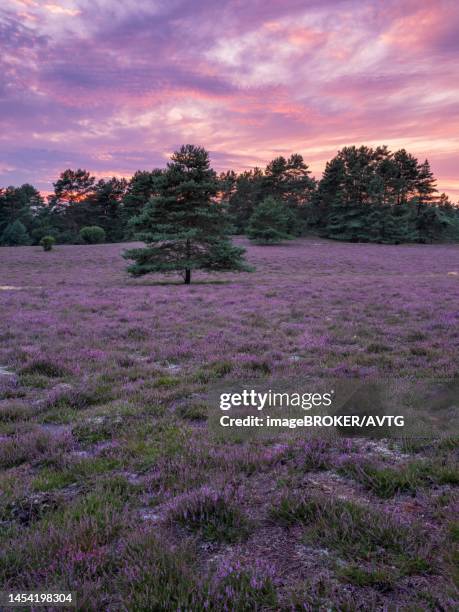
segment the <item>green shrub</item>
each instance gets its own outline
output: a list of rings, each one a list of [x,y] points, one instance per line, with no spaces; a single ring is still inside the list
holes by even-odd
[[[52,236],[48,235],[41,238],[39,245],[42,246],[44,251],[51,251],[55,242],[55,238]]]
[[[66,375],[67,371],[64,367],[57,363],[53,361],[46,359],[35,359],[26,365],[20,371],[21,375],[33,375],[35,374],[45,376],[51,378],[61,377]]]
[[[79,233],[81,239],[84,243],[89,244],[99,244],[104,242],[106,237],[105,230],[98,226],[88,226],[82,228]]]
[[[199,490],[188,493],[173,501],[170,508],[169,517],[171,521],[179,524],[191,531],[197,532],[206,540],[232,543],[247,537],[248,533],[248,522],[234,501],[234,494],[230,490],[216,491],[207,486],[203,486]]]

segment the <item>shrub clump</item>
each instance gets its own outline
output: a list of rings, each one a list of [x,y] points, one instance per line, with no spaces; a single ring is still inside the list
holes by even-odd
[[[213,578],[209,592],[210,596],[207,605],[218,610],[249,610],[276,609],[277,599],[276,589],[274,583],[274,569],[262,561],[257,559],[251,568],[245,567],[238,561],[229,562],[225,561],[218,569]]]
[[[51,251],[55,242],[55,238],[52,236],[48,235],[42,237],[39,243],[42,247],[44,251]]]
[[[188,493],[173,501],[169,509],[169,520],[201,535],[204,539],[216,541],[233,542],[246,538],[248,532],[248,521],[236,505],[234,490],[227,488],[220,491],[216,491],[208,486],[204,486],[196,491]]]
[[[51,378],[56,378],[64,376],[67,374],[67,370],[63,367],[50,360],[46,359],[35,359],[24,366],[21,370],[21,374],[26,375],[40,375],[45,376]]]
[[[99,244],[105,242],[106,234],[104,229],[98,226],[87,226],[80,229],[79,235],[83,243],[88,244]]]
[[[35,462],[45,459],[49,461],[54,457],[67,450],[73,448],[73,437],[68,435],[54,436],[48,433],[41,431],[32,431],[22,435],[18,434],[3,441],[0,447],[0,468],[7,469],[21,464],[27,462]]]
[[[45,401],[45,406],[47,409],[56,408],[69,408],[78,410],[83,409],[96,404],[101,403],[109,398],[104,389],[90,388],[83,387],[77,388],[67,384],[60,384],[50,391]]]

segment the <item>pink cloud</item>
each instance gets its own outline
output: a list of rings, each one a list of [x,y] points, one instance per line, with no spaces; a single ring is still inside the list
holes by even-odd
[[[255,0],[251,2],[202,0],[161,3],[116,2],[112,0],[74,0],[39,3],[34,0],[7,0],[0,17],[0,70],[3,77],[0,87],[0,124],[1,128],[0,184],[29,181],[46,190],[59,171],[70,165],[86,166],[99,175],[131,175],[136,169],[164,164],[169,151],[191,139],[211,150],[216,169],[242,169],[254,164],[263,165],[278,153],[301,152],[318,176],[327,160],[343,145],[364,143],[406,147],[416,155],[430,158],[438,179],[439,188],[458,198],[459,136],[459,5],[453,0],[364,3],[357,0]]]

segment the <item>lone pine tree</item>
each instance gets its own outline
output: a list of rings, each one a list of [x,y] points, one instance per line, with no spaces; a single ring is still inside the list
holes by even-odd
[[[232,245],[227,232],[228,225],[223,206],[216,201],[218,186],[216,174],[210,167],[209,156],[205,149],[192,145],[184,145],[172,155],[165,171],[156,177],[155,196],[151,198],[141,213],[132,219],[131,223],[136,232],[136,237],[146,243],[146,247],[128,250],[122,256],[135,262],[128,267],[128,272],[135,276],[156,272],[178,272],[182,274],[186,284],[190,284],[192,270],[217,271],[250,271],[243,257],[245,250]]]

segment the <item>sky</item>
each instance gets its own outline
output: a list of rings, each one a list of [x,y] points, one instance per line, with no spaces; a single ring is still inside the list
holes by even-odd
[[[392,150],[403,147],[421,159],[429,158],[440,189],[459,201],[459,0],[0,0],[0,186],[30,182],[46,194],[63,169],[85,167],[98,177],[129,176],[136,170],[164,166],[170,154],[183,143],[198,144],[208,149],[216,171],[264,166],[274,156],[301,153],[315,176],[319,178],[326,162],[343,146],[387,144]]]

